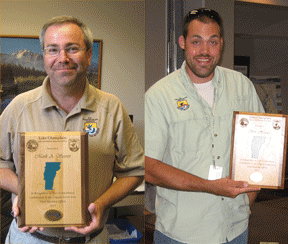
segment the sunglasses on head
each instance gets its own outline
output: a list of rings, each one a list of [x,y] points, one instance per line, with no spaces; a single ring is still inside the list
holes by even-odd
[[[186,16],[185,20],[185,24],[195,19],[199,18],[203,16],[207,16],[207,17],[212,19],[216,21],[218,25],[221,25],[221,18],[219,14],[215,11],[210,9],[202,8],[198,9],[196,9],[189,12]]]

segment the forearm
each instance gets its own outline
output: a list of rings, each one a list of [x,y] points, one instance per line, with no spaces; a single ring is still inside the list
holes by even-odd
[[[123,199],[128,195],[132,193],[142,182],[144,178],[145,177],[138,176],[136,177],[133,176],[129,177],[125,177],[117,179],[106,192],[99,197],[94,203],[100,205],[101,205],[102,209],[107,209],[111,207],[115,204]]]
[[[205,187],[205,180],[199,177],[186,172],[182,170],[166,164],[160,161],[146,156],[145,159],[145,180],[150,183],[159,186],[170,189],[184,191],[204,191]]]
[[[256,199],[258,192],[251,192],[247,193],[247,194],[249,198],[249,202],[250,208]]]
[[[11,192],[17,195],[18,195],[18,178],[16,174],[11,169],[5,168],[1,168],[0,171],[0,185],[3,189]]]
[[[170,189],[182,191],[189,191],[204,192],[220,196],[225,196],[229,197],[234,198],[240,194],[247,192],[252,192],[259,191],[260,187],[249,187],[248,183],[243,181],[235,181],[227,178],[223,178],[215,180],[207,180],[171,166],[164,163],[158,160],[149,157],[145,157],[145,180],[148,182],[158,186]]]

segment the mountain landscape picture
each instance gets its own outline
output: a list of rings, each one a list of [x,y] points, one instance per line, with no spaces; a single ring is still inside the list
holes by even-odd
[[[1,96],[2,102],[1,109],[2,111],[14,97],[19,94],[35,88],[41,86],[46,75],[41,47],[38,37],[21,37],[1,36],[0,42],[1,44],[1,51],[0,55],[1,61],[1,80],[2,92]],[[101,60],[102,48],[102,40],[95,40],[93,43],[93,53],[91,65],[88,70],[87,76],[90,84],[91,84],[100,89]]]

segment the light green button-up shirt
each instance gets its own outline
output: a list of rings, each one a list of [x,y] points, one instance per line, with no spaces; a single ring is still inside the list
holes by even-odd
[[[238,72],[221,67],[216,67],[215,74],[212,82],[215,89],[214,100],[214,116],[211,107],[197,92],[186,71],[184,62],[181,68],[159,81],[147,91],[145,102],[145,155],[158,160],[202,178],[208,179],[209,168],[215,158],[215,165],[223,167],[222,179],[226,177],[229,172],[233,111],[264,112],[262,105],[250,80]],[[248,226],[249,210],[249,199],[247,194],[242,194],[234,199],[205,193],[178,191],[157,187],[156,206],[156,229],[175,240],[186,243],[217,244],[226,242],[226,238],[230,241],[245,231]]]

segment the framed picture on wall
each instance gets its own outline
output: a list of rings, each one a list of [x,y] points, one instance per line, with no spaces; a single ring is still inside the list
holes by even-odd
[[[46,75],[40,41],[38,36],[22,36],[0,35],[1,51],[0,55],[1,57],[1,101],[2,99],[1,111],[5,108],[15,96],[19,94],[35,88],[41,86]],[[102,40],[93,40],[93,53],[90,67],[87,72],[87,76],[89,83],[100,89],[101,87],[101,74],[102,52],[103,44]]]
[[[250,73],[250,57],[248,56],[234,56],[234,70],[241,72],[242,74],[248,77],[249,77]]]

